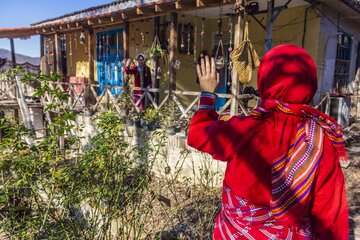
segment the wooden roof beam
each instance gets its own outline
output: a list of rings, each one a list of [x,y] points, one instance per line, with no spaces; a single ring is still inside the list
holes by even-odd
[[[136,14],[139,15],[143,15],[144,13],[140,7],[137,7],[136,10]]]
[[[181,1],[176,1],[175,4],[175,9],[181,9],[182,7],[182,5]]]
[[[61,30],[66,29],[67,25],[61,24],[63,25],[59,25],[59,29]]]
[[[196,7],[204,7],[205,5],[206,4],[202,1],[204,0],[196,0]]]
[[[162,12],[162,7],[158,4],[156,4],[155,7],[155,12]]]

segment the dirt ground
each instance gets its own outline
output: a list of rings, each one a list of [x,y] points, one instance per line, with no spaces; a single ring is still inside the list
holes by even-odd
[[[344,173],[346,181],[347,193],[347,197],[349,205],[349,217],[350,233],[349,240],[360,239],[360,183],[360,119],[356,119],[356,121],[354,120],[350,127],[345,128],[347,137],[347,150],[351,164],[348,168],[344,169]]]

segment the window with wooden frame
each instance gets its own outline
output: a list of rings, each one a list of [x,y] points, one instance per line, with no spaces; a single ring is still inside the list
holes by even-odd
[[[336,92],[341,93],[349,93],[349,85],[350,81],[349,76],[350,67],[351,53],[352,40],[350,36],[347,34],[343,33],[339,33],[337,36],[337,50],[335,63],[334,78],[334,85],[333,87]]]

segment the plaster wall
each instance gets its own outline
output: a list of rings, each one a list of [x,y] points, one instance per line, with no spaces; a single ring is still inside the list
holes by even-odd
[[[359,45],[360,37],[360,29],[359,24],[349,19],[341,13],[330,7],[326,5],[322,5],[321,8],[327,17],[322,16],[320,22],[319,51],[319,62],[323,68],[321,70],[319,77],[320,86],[319,87],[319,94],[321,94],[332,91],[334,77],[335,63],[337,47],[337,33],[341,31],[336,25],[338,24],[339,28],[347,33],[352,36],[351,57],[350,62],[349,79],[350,83],[348,87],[350,93],[354,93],[355,81],[355,77],[357,69],[355,69],[356,65],[357,51]]]

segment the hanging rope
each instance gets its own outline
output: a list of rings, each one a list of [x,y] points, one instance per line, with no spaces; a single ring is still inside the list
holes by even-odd
[[[250,82],[252,78],[253,70],[259,66],[260,64],[259,58],[252,44],[249,39],[248,34],[248,22],[245,23],[244,35],[244,39],[239,45],[239,46],[230,53],[230,57],[237,72],[239,77],[239,81],[246,84]]]

